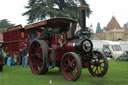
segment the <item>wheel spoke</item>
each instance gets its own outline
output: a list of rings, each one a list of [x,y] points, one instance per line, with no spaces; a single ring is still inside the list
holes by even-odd
[[[41,46],[37,46],[36,51],[38,53],[42,53],[42,49]]]
[[[99,70],[97,66],[96,69],[97,67],[97,72],[99,75]]]
[[[101,64],[105,62],[103,61],[99,63],[101,63]]]
[[[100,67],[104,69],[104,66],[100,66]]]
[[[75,78],[75,77],[72,71],[70,71],[71,76],[70,76],[72,79]]]
[[[69,65],[70,61],[70,56],[67,56],[67,62]]]
[[[72,79],[75,79],[76,77],[76,73],[78,72],[71,71],[71,75]]]
[[[74,59],[70,62],[69,66],[73,66],[73,65],[75,61],[75,59]]]
[[[104,62],[104,59],[103,58],[98,61],[103,62]]]
[[[36,49],[37,48],[33,45],[32,44],[31,49],[35,51]]]
[[[95,67],[93,64],[92,71]]]
[[[37,62],[35,62],[37,61],[33,62],[33,68],[37,70],[38,70],[37,67]]]
[[[102,67],[100,65],[100,70],[102,73]]]
[[[43,63],[41,62],[43,62],[40,58],[38,62],[39,67],[40,67],[44,66],[42,65]]]
[[[37,45],[35,52],[35,53],[39,53],[39,47]]]

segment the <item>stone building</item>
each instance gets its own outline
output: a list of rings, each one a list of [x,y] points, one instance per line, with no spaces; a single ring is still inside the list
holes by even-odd
[[[97,40],[99,37],[99,40],[110,40],[114,41],[121,40],[128,40],[128,30],[125,29],[120,26],[120,25],[114,16],[112,18],[105,28],[104,27],[103,33],[99,33],[94,35],[96,38]],[[95,39],[95,38],[94,37],[94,39]]]
[[[104,30],[104,39],[107,40],[114,40],[112,41],[119,40],[125,40],[125,29],[121,28],[121,27],[115,17],[113,16],[109,23],[107,25],[105,29]]]

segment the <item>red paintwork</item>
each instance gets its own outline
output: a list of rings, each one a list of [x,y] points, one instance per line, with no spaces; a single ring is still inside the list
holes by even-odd
[[[65,48],[67,52],[75,52],[74,43],[75,45],[75,40],[73,40],[68,42],[64,45],[64,49]]]
[[[8,31],[3,32],[3,40],[5,44],[4,46],[4,50],[10,53],[10,54],[19,53],[21,52],[21,50],[24,46],[24,44],[28,44],[29,47],[30,43],[29,43],[31,39],[35,38],[36,37],[41,35],[41,29],[26,29],[21,26],[23,25],[16,25],[18,26],[11,27],[6,30]]]
[[[8,51],[9,52],[13,52],[17,53],[21,51],[19,50],[22,49],[24,45],[24,43],[27,43],[25,42],[26,38],[26,34],[24,29],[22,28],[18,29],[14,30],[15,29],[10,29],[10,32],[8,29],[8,31],[3,33],[3,40],[5,43],[4,49]]]
[[[23,28],[22,25],[16,25],[18,26],[14,26],[7,29],[7,31],[11,31],[21,29]]]
[[[54,28],[63,27],[60,29],[68,29],[69,24],[72,23],[76,23],[76,21],[71,19],[61,18],[54,18],[46,20],[40,22],[29,25],[26,25],[24,28],[20,25],[18,25],[10,28],[9,27],[7,31],[3,33],[3,41],[6,43],[4,47],[5,50],[12,54],[15,53],[20,53],[22,48],[23,48],[24,44],[26,43],[28,44],[28,48],[29,48],[31,40],[36,37],[39,36],[43,36],[43,33],[42,35],[41,31],[46,28],[42,26],[48,26],[53,28],[54,30]],[[76,41],[67,42],[66,40],[66,36],[65,33],[60,33],[62,34],[57,34],[53,36],[52,35],[52,40],[50,41],[45,41],[48,43],[49,47],[48,52],[49,50],[49,55],[51,52],[50,48],[55,48],[56,57],[56,61],[61,61],[61,59],[64,53],[68,52],[69,51],[74,51],[73,43]],[[22,39],[21,35],[23,35],[23,33],[20,32],[24,32],[24,37]],[[60,38],[62,42],[62,43],[59,42]],[[68,34],[69,36],[71,35],[69,34]],[[62,44],[63,46],[63,47],[61,46]],[[52,62],[52,57],[51,60]]]
[[[51,48],[53,48],[55,49],[56,58],[57,59],[55,60],[60,62],[62,58],[63,55],[67,52],[75,52],[75,48],[74,47],[76,40],[67,41],[64,33],[60,34],[57,34],[52,37],[52,41],[50,41],[48,42],[52,44],[49,45],[50,48],[48,49],[50,61],[52,61],[51,52]],[[85,54],[81,54],[80,57],[81,57],[82,67],[85,68],[89,66],[90,66],[88,59],[87,61],[86,58],[87,56]],[[59,42],[59,40],[61,37],[59,36],[63,36],[63,38],[62,43],[63,45],[62,48]]]
[[[40,32],[44,29],[46,29],[42,26],[49,26],[53,28],[53,29],[58,27],[62,27],[61,29],[68,29],[63,27],[68,26],[67,27],[69,26],[69,23],[76,23],[76,21],[70,19],[62,18],[52,18],[54,19],[50,19],[46,20],[36,23],[30,25],[26,25],[23,29],[22,25],[18,25],[7,29],[7,31],[3,33],[3,40],[6,44],[5,43],[4,49],[11,53],[11,54],[16,53],[20,53],[22,48],[23,48],[24,44],[27,43],[28,45],[28,49],[30,45],[30,41],[34,38],[38,36],[44,35]],[[61,61],[61,59],[64,54],[64,53],[69,52],[75,52],[74,46],[75,40],[71,41],[67,41],[66,38],[66,37],[65,33],[60,33],[62,34],[57,34],[53,36],[52,35],[52,40],[48,41],[50,40],[45,41],[48,43],[49,47],[48,51],[49,53],[50,60],[52,61],[51,54],[51,49],[49,48],[54,48],[55,50],[56,57],[56,61]],[[69,32],[67,37],[71,37],[70,33]],[[24,32],[24,37],[21,37],[21,33],[23,34]],[[61,39],[61,44],[60,42]]]

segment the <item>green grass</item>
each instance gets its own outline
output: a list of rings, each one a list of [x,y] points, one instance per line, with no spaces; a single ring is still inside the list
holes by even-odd
[[[128,62],[117,62],[114,60],[110,60],[109,62],[109,66],[107,74],[103,77],[95,77],[91,76],[87,69],[83,69],[82,71],[81,78],[80,76],[79,80],[75,81],[76,82],[66,80],[61,73],[61,72],[58,71],[58,68],[57,68],[50,70],[49,71],[46,75],[34,75],[31,71],[29,67],[25,68],[23,68],[20,66],[19,65],[10,67],[6,66],[4,66],[4,68],[3,72],[0,72],[0,85],[49,85],[49,80],[52,80],[52,85],[128,85]]]

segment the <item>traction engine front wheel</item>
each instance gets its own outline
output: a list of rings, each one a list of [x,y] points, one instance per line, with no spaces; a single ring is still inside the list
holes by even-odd
[[[105,55],[102,53],[98,51],[93,51],[91,56],[90,63],[90,67],[89,65],[88,69],[92,76],[94,76],[101,77],[105,75],[108,69],[108,61]]]
[[[81,62],[79,57],[76,53],[72,52],[69,52],[65,54],[64,55],[61,61],[61,70],[64,76],[67,80],[71,80],[75,81],[76,80],[80,77],[82,69]]]
[[[29,64],[31,69],[34,74],[43,74],[47,73],[48,69],[46,63],[46,57],[48,57],[48,53],[47,48],[48,50],[47,45],[47,43],[43,40],[36,40],[34,41],[33,41],[30,47],[29,54]]]

